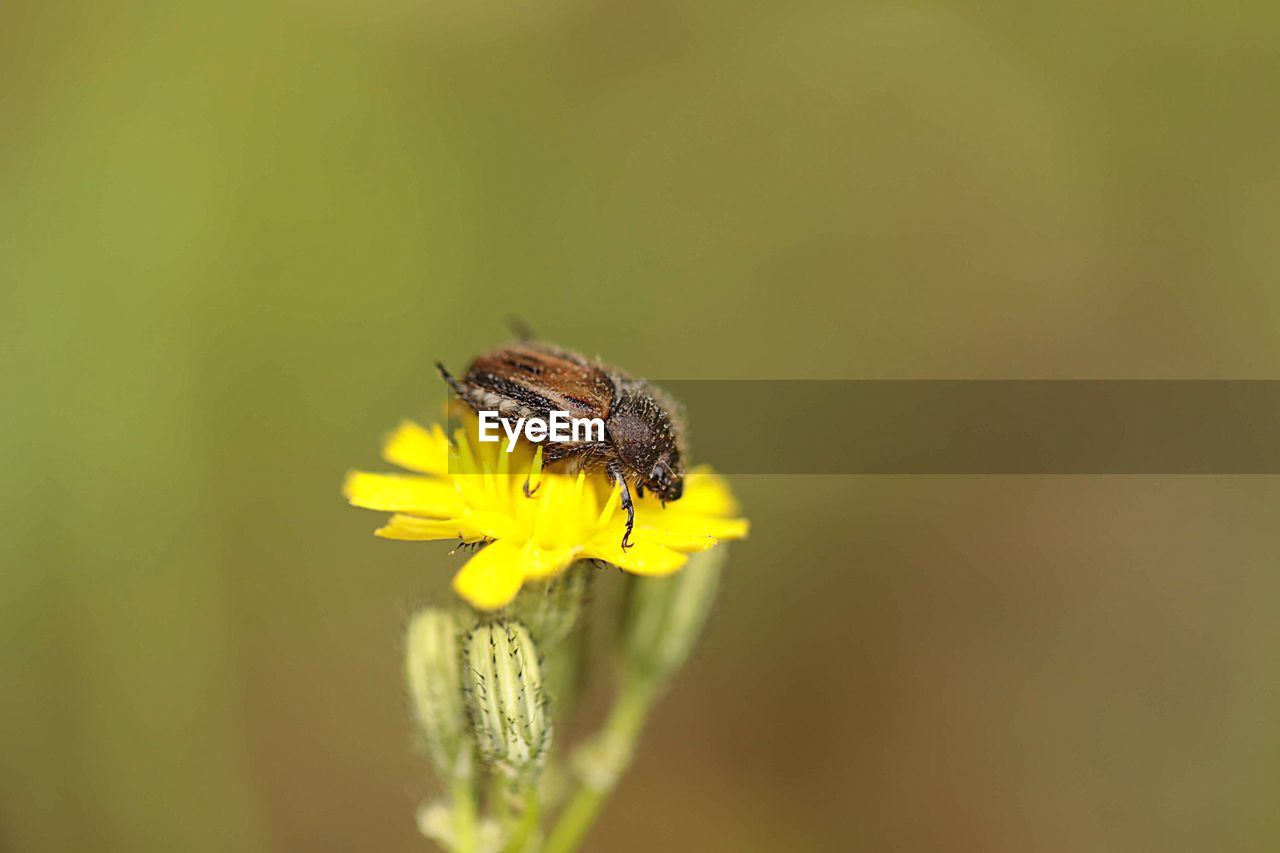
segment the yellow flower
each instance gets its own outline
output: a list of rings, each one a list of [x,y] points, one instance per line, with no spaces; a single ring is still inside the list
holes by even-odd
[[[429,429],[404,421],[385,443],[382,458],[416,474],[350,473],[343,492],[353,506],[395,513],[375,535],[396,540],[457,540],[483,545],[453,578],[454,591],[479,610],[494,610],[509,604],[525,582],[552,578],[578,559],[597,559],[641,575],[667,575],[683,567],[690,553],[711,548],[720,540],[744,538],[749,522],[735,516],[739,508],[723,479],[703,467],[686,474],[683,497],[664,506],[653,496],[635,497],[635,525],[629,549],[620,548],[627,514],[620,507],[620,490],[602,473],[559,474],[541,471],[541,454],[523,441],[509,454],[503,443],[476,442],[476,420],[469,416],[467,428],[457,430],[452,443],[438,424]],[[527,479],[533,496],[524,494]]]

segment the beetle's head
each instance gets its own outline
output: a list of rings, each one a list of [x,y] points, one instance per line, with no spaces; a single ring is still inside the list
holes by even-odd
[[[644,485],[656,495],[664,503],[677,500],[683,495],[683,473],[679,463],[678,454],[673,453],[660,459],[652,466],[644,480]]]
[[[664,502],[677,500],[682,496],[684,471],[681,456],[680,428],[671,415],[672,405],[645,383],[633,382],[628,385],[626,394],[608,421],[607,427],[615,449],[628,474],[628,479],[634,481],[641,491],[648,490]]]

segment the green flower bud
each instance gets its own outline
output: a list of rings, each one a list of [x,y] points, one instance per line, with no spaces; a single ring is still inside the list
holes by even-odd
[[[461,632],[458,618],[453,612],[437,608],[428,608],[418,612],[410,623],[407,636],[406,661],[406,676],[414,717],[418,724],[426,750],[442,775],[447,776],[453,773],[459,760],[469,749],[459,668],[458,638]]]
[[[577,626],[594,569],[586,563],[576,562],[562,573],[544,582],[526,584],[510,607],[510,614],[526,626],[543,654],[552,655]]]
[[[547,712],[540,664],[534,643],[527,629],[518,621],[484,623],[470,632],[464,642],[464,694],[474,736],[482,757],[514,778],[537,773],[551,741],[551,722]]]
[[[578,562],[556,577],[543,582],[525,584],[508,611],[527,627],[539,650],[542,663],[542,674],[547,697],[563,720],[572,711],[582,679],[585,656],[583,652],[584,606],[596,569],[588,563]]]
[[[696,644],[714,602],[721,570],[727,554],[727,545],[721,544],[713,549],[692,554],[686,566],[670,577],[632,577],[625,605],[623,652],[630,672],[641,678],[663,680],[670,677],[686,661]]]
[[[546,695],[560,721],[568,719],[573,714],[585,677],[585,666],[586,660],[584,631],[579,630],[572,633],[556,650],[545,657],[542,662],[542,673]]]

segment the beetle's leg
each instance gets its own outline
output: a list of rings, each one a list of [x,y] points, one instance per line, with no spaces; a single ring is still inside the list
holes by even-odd
[[[621,505],[627,514],[626,530],[622,539],[621,546],[624,551],[631,547],[630,537],[634,526],[635,512],[630,492],[625,478],[622,474],[620,469],[615,465],[608,468],[609,473],[621,489]]]
[[[441,376],[457,396],[464,401],[468,401],[468,396],[466,390],[463,385],[454,378],[441,362],[436,361],[435,364]]]
[[[533,498],[540,489],[541,483],[532,489],[530,489],[529,479],[531,474],[527,475],[522,487],[523,493],[526,498]]]

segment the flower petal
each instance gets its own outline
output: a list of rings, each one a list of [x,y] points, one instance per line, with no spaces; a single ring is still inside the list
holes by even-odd
[[[707,550],[716,545],[719,540],[714,536],[696,531],[681,531],[659,526],[646,526],[636,525],[636,537],[652,540],[668,548],[686,553]]]
[[[739,507],[731,492],[725,479],[714,473],[707,466],[699,466],[687,475],[684,482],[684,493],[679,503],[685,510],[710,515],[726,516],[737,514]]]
[[[482,533],[485,538],[497,539],[513,536],[518,532],[519,526],[518,522],[505,513],[486,510],[472,510],[464,516],[468,529],[473,529]]]
[[[672,535],[689,536],[710,536],[720,539],[741,539],[746,537],[750,526],[746,519],[721,517],[686,511],[677,504],[670,504],[666,510],[637,512],[637,527],[665,530]]]
[[[384,444],[382,455],[385,460],[406,469],[421,473],[443,475],[449,472],[448,462],[449,442],[443,430],[435,424],[430,431],[411,421],[403,421]]]
[[[648,539],[637,539],[625,552],[621,547],[621,540],[611,528],[600,534],[582,550],[584,556],[597,558],[630,572],[643,575],[669,575],[683,566],[688,559],[686,555]]]
[[[458,539],[468,542],[480,541],[488,537],[467,520],[462,518],[444,519],[433,519],[401,514],[397,514],[392,516],[384,526],[375,531],[375,535],[383,538],[408,541]]]
[[[344,484],[343,492],[352,505],[359,507],[377,510],[406,512],[437,517],[449,517],[459,514],[463,508],[455,489],[448,481],[407,475],[377,474],[357,471],[349,474]]]
[[[530,494],[536,492],[541,482],[541,475],[543,464],[543,452],[542,447],[540,444],[536,449],[527,479],[528,490]]]
[[[703,517],[699,522],[698,529],[719,539],[729,539],[734,540],[746,538],[749,532],[750,526],[748,519],[742,518],[717,518]]]
[[[570,565],[579,549],[575,547],[549,548],[540,547],[535,541],[531,540],[525,543],[523,572],[526,580],[541,580],[559,574]]]
[[[474,607],[481,610],[493,610],[503,607],[515,597],[522,585],[524,578],[522,548],[505,541],[497,541],[483,548],[471,558],[455,576],[453,582],[454,591]]]
[[[550,475],[542,477],[538,494],[532,504],[533,509],[526,517],[532,530],[532,538],[542,548],[555,549],[582,544],[582,539],[588,534],[590,522],[595,517],[594,504],[584,503],[583,474],[579,473],[576,477],[560,475]],[[587,518],[583,512],[584,507],[588,508]]]

